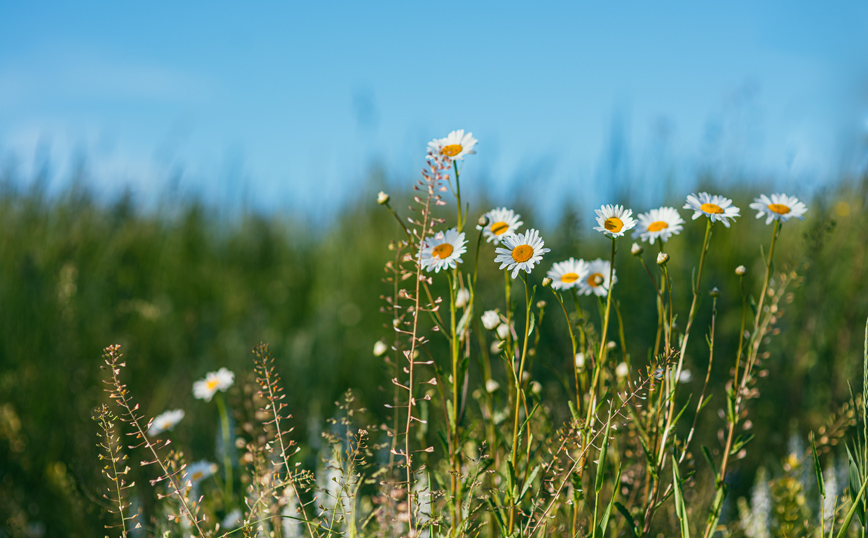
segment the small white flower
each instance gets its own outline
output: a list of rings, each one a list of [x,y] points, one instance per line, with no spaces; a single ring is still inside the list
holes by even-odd
[[[386,193],[382,191],[381,190],[378,194],[377,200],[378,204],[383,205],[388,203],[390,199],[390,196]]]
[[[241,524],[243,520],[241,510],[236,508],[227,514],[221,523],[221,527],[225,529],[230,530],[238,528]]]
[[[579,285],[579,281],[587,277],[588,265],[584,260],[576,260],[570,257],[568,260],[556,263],[552,267],[548,272],[547,276],[552,279],[552,288],[559,290],[565,290]]]
[[[678,380],[681,383],[688,383],[690,382],[692,378],[692,374],[690,370],[682,370]]]
[[[477,139],[473,138],[472,133],[465,133],[463,129],[450,132],[447,137],[433,140],[428,144],[430,154],[436,159],[445,162],[450,162],[456,160],[462,160],[465,155],[475,154],[474,148],[477,143]]]
[[[468,304],[470,299],[470,293],[466,288],[462,288],[457,291],[456,296],[455,303],[456,307],[460,308],[464,307]]]
[[[575,355],[575,363],[576,367],[580,369],[584,368],[585,364],[585,357],[583,353],[580,352]]]
[[[643,240],[653,244],[658,238],[665,242],[673,235],[678,234],[682,231],[684,222],[677,210],[671,207],[660,207],[639,215],[637,228],[633,233],[634,238],[639,237]]]
[[[185,414],[184,410],[178,409],[175,410],[167,411],[155,417],[148,431],[148,434],[153,435],[157,435],[161,433],[172,429],[184,418]]]
[[[588,263],[588,276],[580,281],[579,286],[579,292],[585,295],[595,294],[601,297],[605,297],[610,287],[609,279],[611,266],[610,261],[599,258]],[[614,277],[614,282],[617,282],[617,277]]]
[[[735,220],[735,218],[740,216],[739,208],[732,205],[732,201],[725,197],[718,195],[711,195],[703,191],[697,195],[692,194],[687,196],[687,202],[683,208],[695,211],[691,219],[695,220],[704,215],[714,222],[721,221],[726,227],[730,227],[729,219]]]
[[[525,370],[522,374],[521,378],[523,383],[525,383],[529,381],[531,376],[530,377],[530,373],[526,371]]]
[[[796,218],[804,221],[804,214],[807,210],[807,206],[795,197],[789,196],[783,193],[773,194],[769,197],[764,194],[757,198],[750,204],[750,208],[758,211],[757,218],[766,217],[766,224],[771,224],[775,219],[785,223],[791,218]]]
[[[460,258],[462,254],[466,252],[466,248],[465,233],[459,233],[455,227],[444,232],[439,232],[434,236],[425,240],[419,253],[420,264],[428,271],[433,271],[439,273],[439,270],[447,268],[454,268],[461,262]]]
[[[493,354],[497,354],[501,352],[504,344],[504,342],[500,340],[496,340],[491,342],[490,351]]]
[[[742,276],[747,273],[746,272],[746,267],[743,265],[739,265],[735,270],[736,275],[741,276]]]
[[[626,209],[620,205],[603,205],[601,209],[595,210],[598,225],[594,229],[614,238],[622,236],[636,225],[636,220],[632,218],[632,210]]]
[[[534,395],[535,394],[539,395],[542,391],[542,386],[540,382],[536,381],[531,381],[530,385],[531,391]]]
[[[520,215],[509,209],[503,207],[492,209],[483,215],[488,218],[488,223],[485,227],[477,225],[477,229],[483,231],[483,235],[489,243],[500,241],[503,237],[515,234],[523,223],[520,219]]]
[[[510,327],[506,324],[501,324],[496,327],[496,332],[498,336],[501,340],[506,340],[511,332]]]
[[[498,382],[496,380],[492,379],[488,379],[485,383],[486,391],[490,393],[492,393],[498,390],[500,386]]]
[[[631,247],[631,254],[635,256],[638,256],[642,254],[643,250],[643,248],[638,243],[634,242]],[[634,237],[635,235],[638,232],[634,232]]]
[[[617,365],[615,373],[618,378],[625,378],[629,374],[629,370],[628,365],[624,362],[622,362]]]
[[[183,479],[184,482],[191,481],[194,486],[215,473],[217,469],[217,465],[213,463],[203,460],[201,460],[187,466],[184,472]]]
[[[193,393],[195,398],[202,399],[209,402],[218,390],[225,392],[234,382],[235,374],[222,366],[217,372],[209,372],[204,379],[195,382],[193,386]]]
[[[659,265],[664,265],[669,261],[670,257],[668,253],[660,251],[658,254],[656,262]]]
[[[544,254],[551,250],[543,247],[544,243],[537,230],[532,229],[526,232],[505,237],[502,241],[503,248],[496,248],[496,254],[495,263],[501,262],[500,269],[512,270],[511,276],[514,280],[522,269],[529,274],[534,266],[541,261]]]
[[[501,322],[499,314],[493,310],[489,310],[481,315],[481,320],[485,329],[490,330],[494,330]]]
[[[374,345],[373,352],[374,356],[378,357],[384,355],[388,350],[388,346],[383,339],[377,341]]]

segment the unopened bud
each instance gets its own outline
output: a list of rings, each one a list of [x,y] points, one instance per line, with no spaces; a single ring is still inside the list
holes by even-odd
[[[710,297],[715,298],[715,299],[720,297],[720,292],[718,288],[715,287],[711,289],[709,293]]]
[[[541,393],[542,391],[542,386],[540,382],[536,381],[531,381],[530,386],[532,393],[537,395]]]
[[[388,204],[390,197],[389,195],[382,191],[381,190],[378,194],[377,200],[378,204],[383,205]]]
[[[387,344],[382,340],[378,340],[375,344],[373,350],[374,355],[379,357],[385,354],[388,349]]]
[[[632,245],[631,250],[631,254],[634,256],[639,256],[643,253],[643,249],[644,250],[642,246],[635,242]]]
[[[735,270],[736,275],[741,276],[742,276],[746,274],[746,267],[743,265],[739,265]]]
[[[459,308],[462,308],[467,305],[470,299],[470,293],[466,288],[462,288],[456,293],[455,306]]]
[[[666,264],[669,260],[669,255],[665,252],[660,252],[657,257],[657,261],[656,262],[657,264],[662,266]]]
[[[536,303],[536,307],[541,310],[545,308],[546,306],[546,302],[543,300],[541,300]]]
[[[547,277],[543,279],[542,283],[543,287],[550,287],[553,281],[551,278]]]
[[[488,216],[484,215],[482,215],[478,220],[478,225],[482,227],[484,227],[488,225],[490,221],[489,220]]]

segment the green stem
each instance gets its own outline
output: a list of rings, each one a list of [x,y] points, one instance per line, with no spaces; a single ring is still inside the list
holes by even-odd
[[[592,418],[599,380],[606,360],[608,347],[606,343],[609,322],[610,316],[613,290],[614,284],[613,280],[614,266],[614,261],[616,249],[616,239],[611,237],[612,243],[610,262],[609,288],[607,291],[607,298],[599,350],[598,355],[599,359],[596,366],[593,380],[591,386],[591,390],[586,420],[586,426],[590,432],[589,426]]]
[[[513,470],[516,477],[518,477],[517,462],[517,451],[519,443],[518,435],[519,433],[519,415],[521,399],[521,379],[526,359],[530,328],[531,302],[530,288],[527,274],[523,274],[526,294],[526,314],[523,347],[518,371],[514,373],[515,381],[514,429],[513,430],[513,438],[511,458],[509,464],[513,466]],[[513,531],[515,523],[516,505],[517,499],[512,499],[510,511],[509,534],[511,535]]]
[[[216,400],[221,420],[221,427],[223,443],[225,480],[224,483],[224,507],[228,510],[232,503],[233,475],[232,463],[230,458],[231,444],[229,428],[229,418],[224,400],[220,392],[216,392]]]
[[[577,407],[576,409],[577,413],[581,407],[581,392],[579,382],[578,366],[576,363],[577,345],[571,321],[568,312],[562,299],[559,293],[553,287],[552,291],[562,309],[567,323],[572,346],[571,362],[573,366],[575,378],[576,398]]]

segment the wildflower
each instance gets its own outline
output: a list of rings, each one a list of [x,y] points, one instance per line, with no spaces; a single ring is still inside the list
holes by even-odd
[[[543,287],[550,287],[552,284],[554,279],[547,277],[543,279],[542,284]]]
[[[383,339],[377,341],[374,345],[373,352],[374,356],[378,357],[384,355],[388,350],[388,346]]]
[[[688,383],[690,382],[692,378],[692,374],[690,370],[689,370],[684,369],[680,374],[678,380],[681,383]]]
[[[687,202],[683,209],[691,209],[695,211],[692,217],[694,221],[704,214],[713,222],[721,221],[726,227],[730,227],[729,219],[735,220],[735,218],[740,216],[738,207],[732,205],[732,201],[725,197],[718,195],[713,195],[703,192],[696,195],[692,194],[687,196]]]
[[[779,194],[772,194],[770,198],[764,194],[757,198],[750,204],[750,208],[758,211],[757,218],[766,217],[766,224],[771,224],[773,220],[778,220],[782,222],[786,222],[791,218],[796,218],[804,221],[804,214],[807,210],[807,206],[796,198],[781,193]]]
[[[483,214],[484,215],[480,216],[477,222],[478,226],[478,229],[481,229],[489,225],[490,220],[487,215]]]
[[[521,379],[523,383],[525,383],[529,381],[531,376],[530,377],[530,373],[526,371],[524,371],[523,373],[522,371]]]
[[[465,155],[475,154],[474,148],[478,141],[469,132],[465,134],[464,129],[450,132],[448,136],[444,138],[431,140],[428,145],[430,154],[436,159],[446,162],[450,162],[456,160],[462,160]]]
[[[461,308],[467,305],[470,299],[470,293],[466,288],[462,288],[457,291],[456,296],[455,303],[456,307]]]
[[[542,392],[542,387],[541,383],[535,380],[530,382],[531,393],[538,395]]]
[[[185,414],[184,410],[178,409],[175,410],[167,411],[155,417],[148,431],[148,434],[153,435],[157,435],[161,433],[172,429],[184,418]]]
[[[597,259],[588,263],[588,276],[579,282],[579,292],[585,295],[595,294],[602,297],[606,296],[610,287],[609,277],[611,264],[609,260]],[[616,276],[612,282],[617,282]],[[614,278],[614,271],[612,275]]]
[[[631,254],[634,256],[639,256],[642,254],[643,250],[642,246],[635,242],[634,242],[631,247]]]
[[[618,378],[625,378],[629,374],[629,370],[628,365],[624,362],[620,362],[616,368],[615,373]]]
[[[584,354],[580,352],[575,355],[575,363],[576,367],[580,369],[584,367],[585,365],[585,358]]]
[[[217,465],[213,463],[203,460],[200,461],[187,466],[184,472],[183,479],[185,481],[191,481],[194,486],[215,473],[217,469]]]
[[[424,242],[419,254],[420,262],[423,268],[430,272],[432,270],[439,273],[439,269],[451,268],[455,268],[460,261],[460,256],[466,252],[466,242],[464,233],[459,233],[455,227],[444,232],[439,232],[434,236],[428,239]]]
[[[662,266],[666,264],[669,260],[669,254],[665,252],[659,252],[658,254],[656,263]]]
[[[636,224],[636,220],[632,218],[632,210],[626,209],[620,205],[604,205],[600,209],[596,210],[598,227],[593,228],[613,238],[623,236],[625,232],[633,228]]]
[[[497,242],[507,236],[515,234],[523,223],[520,219],[520,215],[511,210],[504,207],[493,209],[484,214],[480,219],[480,224],[476,228],[483,231],[483,235],[489,243]],[[482,217],[487,218],[487,224],[482,224]]]
[[[576,260],[571,257],[568,260],[556,263],[552,267],[547,274],[553,281],[552,286],[554,289],[561,290],[569,289],[578,285],[579,281],[587,276],[588,264],[583,260]]]
[[[650,243],[654,243],[658,238],[665,242],[673,235],[679,234],[682,231],[684,222],[675,208],[669,207],[660,207],[639,215],[637,228],[633,233],[633,237],[640,237],[641,239]]]
[[[196,398],[210,401],[214,395],[219,390],[225,392],[234,382],[235,374],[222,366],[217,372],[209,372],[204,379],[195,382],[193,386],[193,393]]]
[[[386,192],[380,191],[378,194],[377,200],[378,204],[383,205],[388,204],[390,197]]]
[[[537,230],[532,229],[527,232],[508,236],[502,240],[502,245],[507,248],[497,248],[495,262],[501,262],[500,269],[512,270],[511,276],[514,280],[522,269],[529,274],[533,267],[542,260],[543,255],[551,250],[543,247],[544,243]]]
[[[485,329],[489,330],[493,330],[497,328],[501,321],[498,313],[493,310],[488,310],[481,316],[481,320]]]
[[[742,276],[746,274],[746,267],[743,265],[739,265],[735,270],[736,275],[741,276]]]
[[[510,333],[510,327],[506,324],[501,324],[497,326],[496,331],[499,338],[503,340],[507,339]]]
[[[496,380],[492,379],[488,379],[485,383],[485,387],[487,392],[492,393],[498,390],[500,386],[499,384]]]

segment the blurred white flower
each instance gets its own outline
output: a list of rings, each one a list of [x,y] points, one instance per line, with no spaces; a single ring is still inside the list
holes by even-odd
[[[499,314],[493,310],[488,310],[481,316],[481,320],[485,329],[490,330],[494,330],[501,322]]]
[[[217,372],[209,372],[204,379],[195,382],[193,386],[193,393],[196,398],[210,401],[214,395],[219,390],[225,392],[234,382],[235,374],[222,366]]]
[[[681,383],[688,383],[690,382],[692,378],[692,374],[690,370],[682,370],[678,380]]]
[[[575,355],[575,365],[580,369],[584,367],[585,365],[585,358],[584,354],[580,352]]]
[[[470,132],[466,133],[463,129],[450,132],[445,138],[435,139],[428,143],[429,151],[435,159],[447,163],[456,160],[462,160],[465,155],[475,154],[474,148],[478,141],[474,138]]]
[[[540,382],[533,380],[535,381],[531,381],[530,385],[531,391],[534,394],[540,394],[542,391],[542,386]]]
[[[469,303],[470,297],[470,292],[466,288],[462,288],[457,291],[455,301],[456,307],[460,308],[465,307]]]
[[[498,382],[496,380],[492,379],[488,379],[485,383],[486,391],[490,393],[492,393],[498,390],[500,386]]]
[[[628,365],[624,362],[622,362],[617,365],[615,373],[618,378],[625,378],[629,374],[629,370]]]
[[[243,520],[242,514],[241,510],[236,508],[227,514],[221,523],[221,527],[225,529],[230,530],[238,528],[241,524]]]
[[[807,206],[795,197],[789,196],[783,193],[773,194],[769,197],[764,194],[757,198],[750,204],[750,208],[758,211],[757,218],[766,217],[766,224],[771,224],[775,219],[785,223],[791,218],[796,218],[804,221],[804,214],[807,210]]]
[[[499,324],[496,330],[498,337],[502,340],[506,340],[510,333],[510,327],[506,324]]]
[[[173,429],[175,425],[183,419],[185,415],[185,411],[180,409],[167,411],[155,417],[147,433],[154,436],[166,431]]]
[[[373,349],[373,354],[378,357],[384,355],[388,350],[388,346],[385,341],[381,339],[376,342]]]
[[[203,460],[201,460],[187,466],[184,472],[183,478],[184,482],[191,481],[194,486],[203,480],[209,477],[215,473],[217,469],[217,465],[213,463]]]

